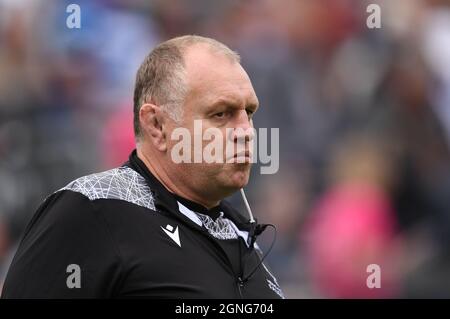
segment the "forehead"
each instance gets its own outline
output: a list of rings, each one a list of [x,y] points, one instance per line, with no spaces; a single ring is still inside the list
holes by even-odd
[[[219,99],[225,99],[232,100],[239,104],[244,103],[257,103],[257,98],[250,80],[247,74],[240,64],[231,60],[230,58],[221,53],[213,52],[210,48],[205,45],[198,45],[188,49],[185,55],[186,73],[189,90],[188,96],[192,99],[206,103],[212,103]]]

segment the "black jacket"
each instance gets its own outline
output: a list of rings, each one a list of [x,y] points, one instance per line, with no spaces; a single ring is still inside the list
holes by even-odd
[[[258,247],[249,247],[246,239],[250,228],[247,220],[224,201],[217,207],[210,210],[172,194],[151,174],[133,150],[127,163],[120,167],[104,172],[81,177],[47,198],[38,209],[27,227],[8,272],[1,298],[100,298],[145,297],[168,298],[279,298],[284,296],[275,278],[261,261],[261,252]]]

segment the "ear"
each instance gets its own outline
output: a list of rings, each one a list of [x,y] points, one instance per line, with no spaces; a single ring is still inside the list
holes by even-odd
[[[159,106],[152,104],[147,103],[142,105],[139,112],[139,117],[141,128],[145,136],[159,151],[163,152],[167,151],[166,134],[164,128],[165,128],[164,123],[165,118],[163,113]]]

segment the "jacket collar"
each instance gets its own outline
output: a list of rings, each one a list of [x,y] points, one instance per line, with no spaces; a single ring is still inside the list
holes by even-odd
[[[240,229],[246,231],[250,230],[250,225],[247,219],[224,200],[217,206],[209,210],[205,207],[199,204],[172,193],[166,189],[162,183],[152,174],[144,163],[137,155],[136,150],[133,150],[130,155],[128,161],[122,165],[131,168],[144,177],[153,194],[156,209],[160,211],[166,211],[185,221],[188,220],[193,227],[201,227],[197,222],[180,210],[180,203],[191,211],[210,216],[214,219],[218,217],[223,213],[224,217],[229,219]]]

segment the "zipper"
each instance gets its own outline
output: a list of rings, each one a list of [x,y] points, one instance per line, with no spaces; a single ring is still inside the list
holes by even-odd
[[[227,255],[221,246],[212,239],[211,239],[209,234],[208,234],[203,231],[201,231],[202,234],[207,237],[210,242],[212,242],[213,246],[215,247],[218,254],[222,255],[222,258],[225,260],[228,267],[234,278],[236,279],[239,296],[240,299],[243,299],[243,293],[242,289],[245,283],[242,279],[242,277],[237,275],[234,270],[231,262]],[[240,246],[240,241],[239,244]]]
[[[242,277],[238,277],[237,284],[239,294],[241,299],[243,299],[243,295],[242,290],[244,286],[244,280],[243,282]]]

